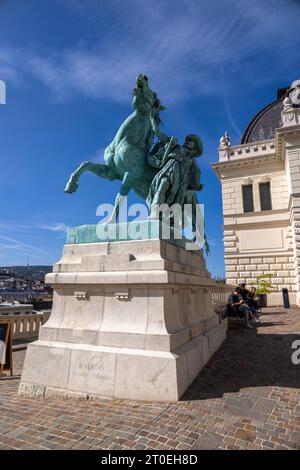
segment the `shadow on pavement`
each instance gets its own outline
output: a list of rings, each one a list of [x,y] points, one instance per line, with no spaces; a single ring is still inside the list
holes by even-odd
[[[300,365],[292,364],[292,344],[296,339],[300,340],[300,328],[292,333],[285,333],[282,326],[287,324],[283,322],[262,321],[259,326],[259,330],[247,330],[242,327],[229,332],[228,337],[219,351],[201,372],[183,396],[181,400],[197,400],[222,397],[226,393],[237,392],[244,388],[271,387],[279,387],[300,388]],[[263,330],[270,328],[270,333]],[[278,334],[275,333],[278,327]]]

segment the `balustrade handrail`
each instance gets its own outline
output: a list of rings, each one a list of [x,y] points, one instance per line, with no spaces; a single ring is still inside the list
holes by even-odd
[[[225,306],[227,304],[229,296],[234,289],[234,285],[217,283],[212,287],[212,301],[213,307]]]
[[[25,314],[20,313],[20,314],[9,313],[7,314],[0,314],[0,320],[5,321],[11,321],[13,325],[13,340],[16,340],[28,338],[37,339],[38,337],[40,326],[44,324],[48,319],[50,315],[51,311],[42,311],[38,312],[34,312]]]

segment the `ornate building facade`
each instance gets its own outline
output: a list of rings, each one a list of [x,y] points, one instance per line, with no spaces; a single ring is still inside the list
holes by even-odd
[[[262,109],[252,120],[248,126],[239,145],[231,145],[229,136],[225,133],[220,142],[218,163],[212,165],[222,185],[226,278],[228,283],[236,285],[244,282],[248,285],[256,285],[258,276],[262,274],[272,274],[271,282],[274,287],[272,293],[268,295],[268,305],[282,305],[282,288],[288,288],[291,304],[300,305],[300,80],[295,80],[288,89],[278,90],[277,100]]]

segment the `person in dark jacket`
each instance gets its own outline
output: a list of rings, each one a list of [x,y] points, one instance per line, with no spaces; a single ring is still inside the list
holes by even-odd
[[[228,302],[228,306],[232,308],[236,309],[237,313],[242,317],[245,318],[247,328],[253,328],[249,321],[253,321],[255,323],[258,321],[253,314],[250,307],[246,304],[242,297],[241,292],[241,290],[238,286],[232,293],[229,297]]]
[[[246,300],[249,295],[249,291],[246,287],[245,283],[241,283],[240,286],[240,292],[242,297],[245,302]]]
[[[256,316],[260,315],[260,310],[258,304],[257,298],[256,289],[255,287],[251,287],[248,295],[246,299],[246,302],[248,306],[254,310],[255,310],[255,313],[254,313]]]

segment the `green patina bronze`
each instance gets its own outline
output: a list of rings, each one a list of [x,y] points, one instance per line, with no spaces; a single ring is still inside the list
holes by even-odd
[[[121,186],[116,198],[113,212],[108,222],[115,221],[118,216],[122,196],[127,196],[131,188],[146,201],[151,209],[158,204],[165,203],[170,205],[175,204],[190,204],[192,208],[191,214],[192,230],[199,233],[202,227],[197,226],[196,209],[198,202],[196,191],[202,189],[200,178],[201,172],[195,161],[195,157],[200,156],[202,152],[202,143],[199,137],[193,134],[188,136],[181,147],[175,138],[167,136],[160,131],[160,112],[164,109],[156,93],[150,89],[147,76],[139,75],[133,93],[132,104],[134,111],[122,124],[111,144],[105,149],[104,156],[105,165],[89,162],[82,163],[71,175],[64,192],[73,193],[78,189],[78,180],[83,172],[90,171],[102,178],[121,181]],[[159,140],[153,147],[155,135]]]
[[[164,134],[160,134],[160,141],[149,154],[148,163],[155,168],[159,169],[159,171],[152,180],[147,198],[148,206],[153,207],[156,205],[166,204],[170,205],[177,204],[181,206],[185,203],[187,191],[196,190],[200,190],[202,186],[200,183],[200,171],[192,158],[200,156],[202,152],[202,143],[199,137],[195,135],[188,135],[183,146],[179,145],[177,141],[174,137],[168,137]]]
[[[157,132],[159,128],[159,116],[160,112],[163,108],[157,95],[149,88],[148,79],[145,75],[139,75],[137,79],[137,85],[133,90],[132,104],[134,111],[123,123],[119,129],[112,143],[105,149],[104,156],[105,164],[100,164],[89,162],[82,163],[79,167],[71,176],[65,188],[65,192],[72,193],[77,190],[79,177],[86,171],[90,171],[103,178],[111,180],[121,179],[121,186],[115,201],[115,212],[111,218],[112,220],[118,215],[120,196],[126,196],[132,188],[143,199],[147,198],[150,185],[155,174],[156,170],[147,164],[147,158],[154,141],[154,136]]]
[[[133,221],[126,223],[115,223],[92,225],[85,225],[69,228],[67,234],[67,244],[93,243],[123,241],[153,239],[165,239],[179,247],[186,247],[191,241],[183,236],[177,239],[172,228],[172,227],[158,220],[145,220],[143,221]],[[197,249],[195,245],[193,249]]]

